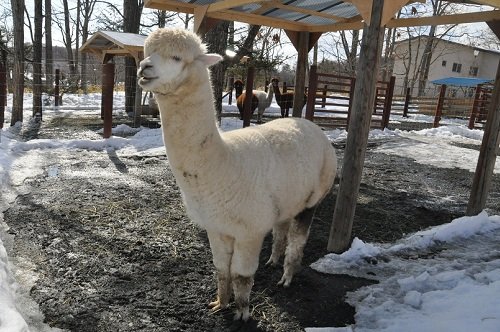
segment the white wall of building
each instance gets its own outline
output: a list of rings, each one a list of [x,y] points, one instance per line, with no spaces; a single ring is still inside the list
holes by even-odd
[[[478,49],[473,47],[456,43],[440,40],[434,49],[428,77],[427,88],[435,91],[435,85],[429,82],[438,79],[452,77],[473,77],[491,79],[495,79],[496,71],[500,58],[500,53]],[[419,74],[417,71],[418,65],[421,61],[427,38],[426,36],[419,38],[415,38],[411,40],[411,48],[408,41],[401,41],[395,48],[394,67],[393,74],[396,78],[396,93],[400,93],[401,88],[404,84],[405,73],[409,64],[409,80],[415,79],[414,94],[418,88],[418,78]],[[477,72],[476,76],[471,71],[471,67],[477,67]],[[460,64],[460,71],[457,70]]]

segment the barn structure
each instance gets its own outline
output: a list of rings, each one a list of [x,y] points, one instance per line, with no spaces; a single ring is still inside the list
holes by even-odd
[[[143,58],[143,47],[146,36],[138,34],[109,31],[98,31],[81,46],[80,51],[91,53],[100,58],[103,65],[102,80],[102,104],[101,115],[104,120],[104,131],[103,135],[106,139],[111,136],[112,122],[114,75],[114,65],[109,61],[116,56],[128,56],[133,57],[137,65]],[[137,84],[134,112],[134,123],[140,124],[142,91],[141,87]]]
[[[304,91],[305,84],[307,57],[309,51],[324,32],[344,30],[364,29],[352,106],[352,113],[349,120],[349,128],[340,183],[330,235],[328,251],[341,252],[349,247],[352,226],[360,184],[375,96],[382,41],[385,27],[398,27],[421,26],[478,22],[486,22],[500,39],[500,2],[496,0],[456,0],[451,2],[492,6],[491,10],[440,16],[401,18],[395,18],[395,14],[404,6],[415,1],[403,0],[352,0],[348,1],[330,0],[315,1],[295,0],[290,1],[210,0],[145,0],[145,7],[194,14],[194,30],[201,34],[207,31],[221,20],[229,20],[284,29],[298,52],[295,87],[296,91]],[[500,138],[500,65],[494,90],[477,167],[471,192],[467,214],[476,214],[484,208],[491,180]],[[302,104],[299,100],[301,94],[295,94],[293,116],[302,116]]]

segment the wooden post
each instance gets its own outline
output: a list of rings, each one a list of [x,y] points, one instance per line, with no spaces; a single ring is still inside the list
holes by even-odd
[[[347,132],[349,129],[349,124],[352,111],[353,102],[354,96],[354,92],[356,84],[356,78],[351,78],[350,80],[351,82],[349,94],[349,102],[347,119],[346,130]]]
[[[435,117],[433,125],[433,128],[435,128],[439,127],[440,124],[439,123],[441,119],[445,96],[447,86],[445,84],[441,85],[441,87],[438,102],[436,108]]]
[[[228,102],[229,105],[232,105],[233,92],[234,88],[234,76],[231,76],[228,81],[229,81],[228,84],[229,91]]]
[[[306,112],[305,118],[313,122],[316,95],[317,87],[317,67],[316,65],[312,65],[310,69],[309,76],[309,82],[308,87],[309,85],[307,101]]]
[[[304,104],[305,81],[306,79],[306,70],[308,61],[309,43],[309,33],[304,31],[300,31],[298,35],[298,51],[297,64],[295,76],[295,89],[293,101],[292,117],[302,117],[302,112]]]
[[[473,105],[471,111],[468,127],[470,129],[474,129],[475,123],[476,118],[478,114],[479,102],[481,90],[482,85],[480,84],[476,86],[474,97]]]
[[[285,82],[283,82],[283,86],[282,91],[283,94],[287,92],[287,83]]]
[[[59,96],[60,90],[60,69],[56,69],[55,72],[55,80],[54,85],[55,83],[54,92],[54,96],[55,106],[60,106],[60,100]]]
[[[325,84],[323,89],[322,96],[322,105],[321,103],[322,108],[325,108],[326,106],[326,98],[328,89],[328,85]]]
[[[470,216],[479,214],[484,209],[490,188],[497,155],[499,151],[500,135],[500,62],[499,60],[494,88],[488,109],[487,121],[485,127],[477,165],[473,180],[471,192],[467,208],[466,214]]]
[[[7,72],[5,67],[3,63],[0,63],[0,129],[4,128],[3,127],[5,118],[4,119],[5,114],[5,110],[7,97]]]
[[[393,96],[395,84],[395,76],[391,76],[390,80],[388,84],[386,92],[382,119],[381,127],[384,129],[388,127],[392,105]]]
[[[406,90],[405,101],[403,111],[403,117],[408,117],[408,110],[411,97],[411,89],[408,87]]]
[[[114,63],[107,63],[103,64],[102,77],[102,111],[104,123],[103,136],[105,138],[111,137],[112,129],[113,98],[114,78],[114,73],[115,67]]]
[[[253,89],[254,73],[255,69],[253,65],[248,66],[247,74],[245,96],[245,98],[243,106],[243,127],[247,127],[250,126],[250,121],[252,114],[252,107]]]
[[[357,198],[359,190],[367,145],[376,88],[384,29],[381,25],[382,16],[384,4],[384,0],[374,0],[372,7],[370,25],[364,28],[358,71],[356,82],[352,112],[349,123],[349,129],[344,156],[340,185],[331,227],[329,240],[327,249],[332,252],[341,253],[349,247]]]

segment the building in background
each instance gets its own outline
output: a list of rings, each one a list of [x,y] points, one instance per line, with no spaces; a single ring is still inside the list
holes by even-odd
[[[434,38],[430,67],[425,89],[425,95],[431,95],[435,94],[439,87],[432,83],[432,81],[453,77],[471,78],[475,78],[487,80],[494,80],[497,68],[500,58],[500,52],[493,51],[471,46],[436,38]],[[396,88],[395,93],[399,93],[403,94],[407,87],[411,88],[413,96],[417,94],[422,57],[429,36],[420,36],[398,42],[394,51],[394,61],[393,74],[396,78]]]

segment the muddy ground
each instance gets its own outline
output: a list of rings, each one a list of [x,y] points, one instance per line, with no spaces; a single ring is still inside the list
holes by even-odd
[[[354,322],[354,308],[344,302],[345,293],[369,284],[371,280],[339,275],[325,275],[314,271],[307,266],[325,254],[338,185],[318,208],[304,256],[304,268],[295,278],[289,290],[275,285],[281,277],[282,269],[263,266],[270,253],[270,236],[265,240],[251,298],[252,319],[245,324],[232,321],[232,308],[212,314],[206,307],[217,292],[206,233],[188,220],[165,156],[147,157],[120,157],[112,152],[92,152],[82,149],[65,161],[55,160],[43,175],[28,179],[24,184],[31,192],[19,196],[10,209],[5,212],[5,219],[15,240],[9,254],[16,261],[29,261],[38,278],[29,293],[39,305],[48,325],[76,332],[99,331],[301,331],[306,327],[343,326]],[[372,152],[383,141],[371,142],[367,154],[353,231],[353,235],[369,242],[389,242],[400,238],[405,234],[450,221],[464,213],[472,179],[472,173],[459,169],[441,169],[415,163],[409,159]],[[20,133],[24,138],[76,138],[89,135],[88,129],[99,129],[101,125],[97,119],[46,119],[40,127]],[[500,178],[496,174],[488,206],[493,207],[500,197]],[[116,177],[108,178],[100,176],[103,170],[116,170]],[[340,165],[344,150],[341,144],[336,146]]]

